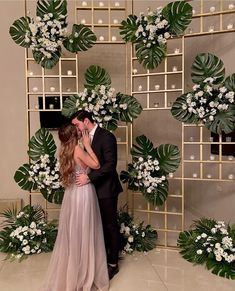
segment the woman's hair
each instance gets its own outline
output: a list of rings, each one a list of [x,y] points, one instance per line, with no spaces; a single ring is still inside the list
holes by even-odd
[[[85,110],[80,110],[78,111],[71,116],[70,118],[71,122],[74,118],[77,118],[78,120],[83,122],[85,118],[88,118],[92,124],[93,123],[94,123],[93,115],[92,112],[89,112]]]
[[[75,167],[74,152],[76,146],[81,135],[76,126],[72,124],[69,123],[67,124],[62,125],[58,132],[59,138],[61,142],[60,152],[59,153],[60,169],[61,179],[62,183],[65,187],[68,186],[74,182],[75,175],[74,174]]]

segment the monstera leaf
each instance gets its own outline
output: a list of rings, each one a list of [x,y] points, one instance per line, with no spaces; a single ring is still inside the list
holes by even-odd
[[[100,66],[92,65],[86,70],[85,75],[85,80],[86,82],[84,86],[88,89],[93,89],[98,85],[104,85],[108,87],[111,85],[111,79],[109,74],[102,68]]]
[[[135,35],[137,28],[138,30],[138,25],[136,24],[137,16],[135,15],[129,15],[127,19],[128,20],[123,20],[121,23],[120,30],[120,34],[125,41],[127,42],[131,42],[136,41],[136,37]]]
[[[152,192],[150,196],[147,192],[144,192],[143,194],[147,200],[149,202],[154,206],[159,206],[164,205],[162,204],[166,201],[168,194],[168,181],[166,180],[159,184],[158,185],[158,186],[153,193]]]
[[[43,68],[50,69],[54,67],[58,62],[61,55],[61,48],[59,47],[57,51],[51,52],[51,58],[47,58],[42,52],[33,50],[33,56],[36,62],[36,63],[40,64]]]
[[[30,30],[29,28],[30,18],[28,17],[21,17],[21,18],[15,21],[14,22],[10,28],[9,32],[12,38],[15,42],[17,44],[23,47],[28,48],[30,47],[31,42],[26,42],[25,39],[27,32],[31,31]]]
[[[156,156],[159,162],[159,166],[164,173],[167,174],[175,172],[179,166],[180,162],[181,161],[179,148],[175,145],[169,144],[161,144],[157,149],[157,156]]]
[[[192,74],[191,72],[192,80],[193,82],[198,84],[202,82],[207,78],[210,77],[215,78],[214,84],[218,84],[222,82],[224,80],[225,74],[225,70],[223,62],[216,56],[212,54],[208,53],[202,53],[197,55],[192,65]]]
[[[214,120],[210,122],[206,122],[205,125],[211,132],[219,134],[222,134],[223,131],[226,134],[233,132],[235,129],[235,105],[230,105],[230,110],[228,111],[221,111],[217,113],[214,117]]]
[[[63,104],[62,113],[65,117],[69,118],[75,113],[79,110],[78,109],[76,106],[78,101],[78,95],[72,95],[67,98],[66,99]]]
[[[29,172],[30,168],[29,164],[24,164],[23,166],[19,167],[17,171],[15,172],[14,179],[17,184],[18,184],[21,189],[30,191],[32,190],[36,190],[37,188],[36,182],[35,184],[30,178]]]
[[[177,1],[170,3],[165,7],[164,7],[162,12],[165,19],[168,21],[170,33],[177,36],[183,33],[192,20],[192,6],[186,2],[184,1]]]
[[[45,189],[42,189],[40,190],[42,194],[47,201],[51,203],[60,204],[62,203],[64,194],[64,188],[60,187],[62,188],[57,189],[53,189],[50,193]]]
[[[210,270],[211,270],[213,274],[218,275],[222,277],[224,277],[228,279],[235,279],[235,267],[231,266],[229,266],[229,264],[222,261],[223,262],[218,262],[213,259],[208,259],[206,265],[209,271]]]
[[[81,24],[79,25],[75,24],[73,25],[72,34],[63,41],[63,43],[64,47],[69,51],[73,53],[80,51],[85,51],[92,47],[95,43],[96,41],[96,37],[92,30],[85,26]]]
[[[133,157],[146,157],[149,155],[153,154],[155,150],[153,144],[145,135],[141,135],[136,138],[136,142],[137,144],[138,145],[134,144],[132,150],[131,148],[131,153]]]
[[[117,94],[117,98],[120,98],[120,104],[126,104],[128,109],[121,111],[120,116],[120,120],[126,122],[132,122],[132,120],[138,117],[142,111],[142,107],[140,103],[138,102],[136,98],[130,95],[127,95],[119,93]]]
[[[60,18],[60,16],[67,16],[67,1],[61,0],[38,0],[37,3],[36,15],[42,18],[43,18],[45,14],[52,13],[53,15],[56,19]]]
[[[230,91],[235,91],[235,74],[231,74],[233,75],[229,76],[225,79],[224,86]]]
[[[56,151],[56,147],[55,142],[53,138],[52,134],[45,130],[45,128],[40,128],[30,140],[29,143],[29,149],[28,154],[30,158],[34,161],[35,161],[39,160],[41,155],[49,154],[49,157],[54,157],[54,155]]]
[[[160,45],[162,46],[157,45],[153,45],[149,48],[142,42],[138,42],[135,47],[137,59],[138,59],[140,63],[143,63],[144,67],[148,69],[153,69],[157,67],[162,61],[165,57],[166,53],[166,45]]]
[[[187,109],[183,109],[183,106],[186,105],[186,97],[188,93],[186,94],[184,94],[177,98],[175,102],[173,104],[171,110],[171,112],[174,118],[176,118],[178,121],[190,123],[195,123],[199,121],[195,115],[196,114],[190,113]]]

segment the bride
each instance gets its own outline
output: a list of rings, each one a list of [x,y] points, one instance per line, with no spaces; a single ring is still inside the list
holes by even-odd
[[[65,187],[65,191],[60,214],[58,233],[48,270],[46,280],[41,291],[87,291],[100,290],[105,291],[109,289],[109,284],[106,255],[104,242],[102,225],[97,198],[94,186],[90,183],[80,187],[75,184],[75,176],[79,173],[88,173],[89,169],[98,169],[100,166],[99,162],[91,147],[88,132],[79,132],[75,125],[70,124],[66,124],[59,129],[59,138],[61,142],[60,155],[60,170],[62,183]],[[81,137],[85,151],[78,142]]]

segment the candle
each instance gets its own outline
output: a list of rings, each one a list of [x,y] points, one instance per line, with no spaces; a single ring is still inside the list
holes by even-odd
[[[175,54],[179,54],[180,53],[180,49],[179,48],[175,48],[174,51]]]
[[[142,91],[142,85],[139,85],[138,87],[138,91]]]
[[[190,34],[194,33],[193,32],[193,29],[192,28],[188,28],[189,35]]]
[[[210,155],[210,159],[211,161],[215,160],[215,156],[214,155]]]
[[[104,41],[104,36],[100,36],[99,39],[100,41]]]
[[[154,86],[155,90],[159,90],[160,89],[160,85],[158,84],[157,84]]]
[[[172,69],[173,72],[177,72],[178,69],[177,66],[173,66]]]
[[[232,138],[230,137],[226,137],[226,142],[231,142]]]
[[[82,4],[83,7],[87,6],[87,2],[85,1],[83,1]]]
[[[169,173],[169,178],[173,178],[174,177],[173,173]]]
[[[189,139],[190,142],[193,142],[194,141],[194,137],[191,136]]]
[[[171,86],[171,89],[175,89],[176,87],[175,83],[174,85],[173,83]]]
[[[66,88],[66,91],[69,92],[72,90],[70,88]]]
[[[113,19],[113,23],[116,24],[118,24],[118,19]]]
[[[139,71],[137,69],[133,69],[132,73],[133,71],[133,74],[135,74]]]
[[[117,40],[116,36],[112,36],[112,41],[116,41]]]
[[[193,156],[192,154],[190,157],[190,160],[194,160],[195,158],[194,154]]]
[[[35,105],[35,109],[39,109],[39,106],[37,105]]]
[[[210,10],[211,13],[215,12],[216,9],[213,5],[212,7],[211,5]]]
[[[228,179],[233,180],[234,179],[234,175],[233,174],[229,174],[228,177]]]
[[[197,173],[193,173],[192,177],[193,175],[193,178],[197,178]]]
[[[103,22],[102,18],[101,20],[100,18],[98,21],[98,24],[102,24]]]
[[[50,87],[50,91],[53,92],[55,91],[55,87]]]
[[[213,137],[209,137],[209,141],[212,142],[213,142]]]
[[[73,74],[72,70],[67,70],[67,75],[71,76]]]
[[[81,21],[81,24],[85,24],[86,22],[85,18],[84,20],[83,18]]]
[[[228,30],[233,29],[233,24],[231,23],[227,25],[227,28]]]
[[[228,160],[231,161],[233,160],[233,156],[229,155],[231,156],[228,156]]]
[[[196,13],[195,9],[192,10],[193,15],[197,14]]]
[[[54,109],[54,104],[49,104],[49,109]]]
[[[231,10],[235,8],[234,4],[232,3],[231,2],[228,6],[229,9]]]
[[[34,73],[31,71],[29,71],[28,74],[29,76],[33,76]]]
[[[210,179],[212,178],[212,175],[211,174],[207,174],[207,178]]]
[[[208,32],[214,32],[214,26],[211,26],[208,28]]]
[[[37,92],[38,91],[38,87],[33,87],[32,90],[33,92]]]
[[[154,105],[155,108],[159,107],[159,102],[155,102]]]
[[[115,7],[119,7],[120,5],[120,3],[119,2],[115,2]]]
[[[103,2],[99,2],[99,6],[102,7],[104,6],[104,3]]]

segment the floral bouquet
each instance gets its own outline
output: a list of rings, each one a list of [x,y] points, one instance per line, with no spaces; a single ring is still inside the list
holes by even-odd
[[[133,251],[146,252],[151,250],[155,248],[156,247],[157,235],[157,231],[153,229],[150,225],[144,226],[144,222],[142,220],[142,222],[138,224],[134,223],[134,222],[133,218],[129,215],[127,211],[124,211],[124,207],[118,211],[118,221],[122,238],[122,251],[125,253],[132,253]]]
[[[179,236],[178,243],[179,247],[182,249],[180,253],[184,258],[190,262],[197,264],[201,264],[206,263],[207,268],[212,271],[212,273],[226,278],[235,279],[235,228],[228,225],[226,226],[223,221],[218,221],[211,219],[202,218],[194,223],[192,229],[188,231],[181,232]]]
[[[29,141],[29,147],[28,154],[31,161],[29,164],[24,164],[23,166],[19,167],[14,176],[15,181],[17,182],[21,189],[29,191],[39,190],[47,201],[52,203],[61,204],[63,199],[64,189],[60,181],[59,164],[55,156],[56,149],[56,145],[54,140],[52,134],[43,128],[40,128],[35,134]]]
[[[45,223],[45,217],[44,212],[40,206],[34,206],[26,205],[17,215],[16,209],[9,209],[2,213],[2,216],[6,218],[4,222],[4,228],[0,232],[0,251],[8,254],[7,259],[17,259],[21,260],[25,258],[29,255],[35,254],[39,254],[41,252],[48,252],[52,250],[56,239],[57,231],[55,223]]]
[[[217,57],[209,53],[205,54],[198,54],[192,66],[192,79],[195,84],[193,87],[193,91],[185,94],[177,98],[172,107],[171,113],[177,120],[188,123],[203,123],[212,132],[220,134],[223,132],[228,134],[235,130],[235,74],[224,79],[225,72],[223,62]]]
[[[115,94],[115,89],[110,86],[111,82],[111,79],[107,72],[102,68],[98,66],[90,66],[87,70],[85,74],[86,83],[84,90],[76,95],[71,96],[65,100],[62,111],[63,115],[69,118],[76,112],[81,109],[88,111],[93,113],[94,121],[103,127],[109,130],[115,130],[118,125],[118,121],[130,122],[140,114],[142,110],[140,103],[132,96],[119,93]]]
[[[36,15],[37,15],[35,20],[29,17],[22,17],[14,22],[10,28],[9,32],[13,40],[19,45],[26,48],[31,48],[33,52],[33,56],[36,62],[45,68],[50,69],[57,63],[61,55],[61,46],[63,45],[68,51],[72,52],[85,51],[94,45],[96,37],[92,31],[87,27],[81,24],[80,25],[74,24],[70,36],[67,30],[67,0],[38,0],[37,3]]]
[[[183,33],[192,19],[192,6],[184,1],[176,1],[166,5],[164,8],[160,7],[155,11],[148,11],[146,17],[142,12],[138,18],[136,15],[129,15],[127,19],[122,21],[120,29],[120,33],[125,41],[135,43],[136,56],[140,63],[143,63],[144,67],[148,69],[154,69],[160,64],[165,57],[166,53],[166,44],[168,39],[174,36],[177,36]]]
[[[162,205],[166,199],[168,194],[168,181],[166,176],[171,173],[175,172],[178,167],[180,163],[180,155],[178,147],[174,145],[170,144],[163,144],[156,148],[153,147],[153,143],[145,136],[143,135],[136,138],[137,145],[133,145],[131,152],[133,158],[133,162],[128,165],[128,171],[122,171],[120,177],[123,183],[128,183],[128,188],[132,190],[142,192],[145,197],[148,201],[154,205]]]

